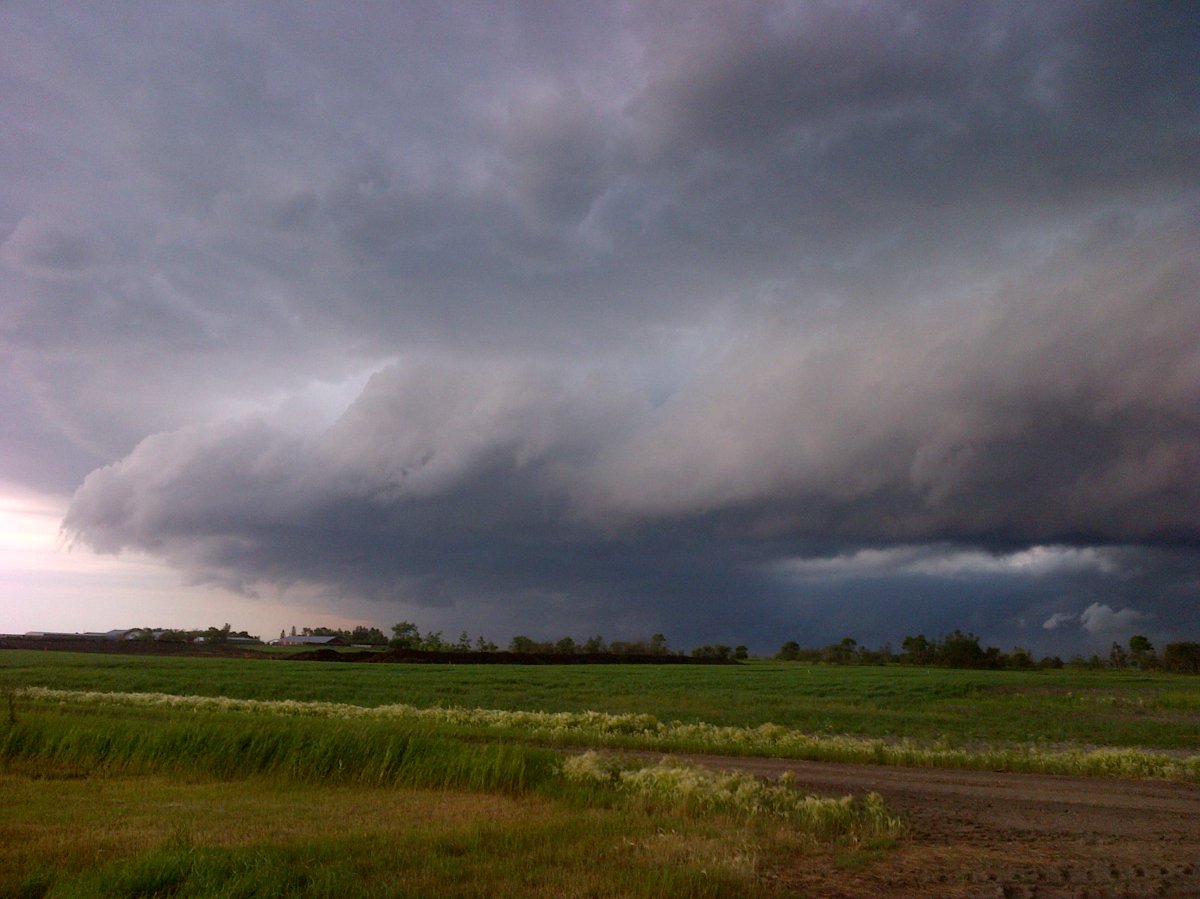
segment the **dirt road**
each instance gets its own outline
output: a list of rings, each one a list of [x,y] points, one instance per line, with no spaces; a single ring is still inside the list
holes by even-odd
[[[772,874],[801,896],[841,897],[1200,897],[1200,786],[1180,783],[816,763],[784,760],[689,756],[689,761],[724,770],[738,770],[774,777],[791,770],[801,788],[824,796],[879,792],[910,828],[900,846],[855,870],[846,870],[846,858],[837,866],[833,857]]]

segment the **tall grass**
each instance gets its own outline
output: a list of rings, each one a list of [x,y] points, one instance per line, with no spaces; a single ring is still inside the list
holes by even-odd
[[[1053,749],[1027,744],[972,749],[835,735],[815,735],[771,724],[754,727],[719,726],[701,723],[665,722],[646,714],[613,715],[596,712],[536,712],[457,708],[418,709],[404,704],[369,708],[335,703],[249,700],[157,694],[116,694],[31,688],[17,692],[19,698],[45,703],[68,703],[85,707],[137,707],[195,714],[205,712],[305,719],[332,719],[363,724],[386,722],[412,733],[477,738],[481,737],[564,746],[631,748],[921,767],[934,767],[1200,781],[1200,755],[1185,757],[1131,748]],[[330,733],[329,728],[317,727],[317,734]]]
[[[386,890],[376,893],[357,882],[377,871],[378,860],[351,841],[340,848],[316,837],[307,845],[205,845],[181,838],[147,852],[143,846],[110,863],[89,862],[67,873],[17,857],[20,870],[0,874],[0,896],[180,896],[487,895],[497,873],[508,894],[568,896],[575,885],[558,881],[564,851],[576,866],[595,863],[588,850],[602,840],[614,868],[575,895],[739,896],[757,893],[759,854],[800,851],[815,840],[846,843],[893,838],[900,827],[875,796],[861,801],[804,797],[784,782],[768,784],[743,775],[718,774],[668,762],[648,766],[602,760],[595,756],[566,760],[551,750],[521,744],[468,741],[439,734],[429,720],[364,716],[363,711],[282,703],[228,704],[209,699],[189,705],[181,699],[26,691],[19,696],[14,722],[0,726],[0,780],[10,785],[40,777],[108,797],[107,782],[170,777],[182,785],[240,782],[253,795],[273,783],[275,793],[307,796],[311,815],[321,818],[326,793],[340,788],[392,793],[413,788],[512,798],[514,802],[548,808],[578,822],[581,833],[529,834],[513,840],[517,825],[496,830],[489,844],[482,829],[429,845],[415,844],[412,851],[423,858],[419,887],[389,873]],[[11,826],[0,806],[0,834]],[[612,771],[597,777],[580,776],[588,771]],[[195,825],[195,810],[180,818]]]
[[[23,710],[16,723],[0,730],[0,759],[6,767],[21,764],[122,774],[173,772],[229,779],[271,775],[302,783],[345,783],[450,788],[515,794],[548,780],[557,770],[557,755],[547,750],[513,744],[475,743],[428,735],[394,722],[340,720],[332,728],[328,720],[236,715],[216,711],[157,721],[136,720],[81,707]]]

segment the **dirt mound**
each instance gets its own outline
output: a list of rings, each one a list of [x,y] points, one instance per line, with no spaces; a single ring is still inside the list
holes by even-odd
[[[322,648],[313,650],[308,650],[276,656],[279,660],[296,661],[352,662],[370,661],[370,657],[378,655],[378,652],[369,650],[357,651],[340,651],[329,648]]]
[[[83,638],[51,638],[12,636],[4,636],[0,641],[0,649],[17,649],[138,655],[169,655],[212,656],[250,658],[265,657],[258,645],[216,644],[146,640],[118,640]]]
[[[434,651],[407,649],[393,649],[378,651],[341,652],[331,649],[323,648],[289,654],[278,658],[294,661],[313,661],[424,664],[560,665],[618,664],[739,664],[730,659],[701,658],[664,654],[638,654],[582,653],[571,654],[541,653]]]

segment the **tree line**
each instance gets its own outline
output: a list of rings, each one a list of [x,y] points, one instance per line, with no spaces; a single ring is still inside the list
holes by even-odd
[[[291,636],[336,636],[348,644],[387,647],[394,649],[439,652],[499,652],[502,647],[481,636],[472,639],[465,629],[455,639],[447,638],[442,630],[422,632],[414,622],[402,621],[392,625],[390,639],[380,628],[359,626],[353,629],[315,627],[291,628]],[[581,639],[567,636],[554,640],[538,640],[525,635],[514,635],[505,648],[506,652],[551,655],[596,654],[642,656],[684,654],[682,650],[672,649],[665,635],[655,632],[649,638],[607,641],[601,634]],[[689,652],[692,657],[743,660],[750,657],[746,645],[706,644],[694,648]],[[287,635],[281,630],[280,639]]]
[[[659,632],[646,639],[608,642],[599,635],[580,640],[567,636],[552,641],[540,641],[524,635],[516,635],[508,642],[507,651],[515,653],[572,655],[577,654],[660,655],[672,653],[666,637]],[[467,631],[462,631],[456,641],[447,641],[440,630],[422,634],[414,623],[403,621],[392,626],[393,636],[387,644],[393,648],[435,651],[483,652],[499,652],[498,645],[480,636],[472,641]]]
[[[1113,642],[1107,655],[1074,656],[1065,662],[1057,655],[1035,659],[1029,651],[1017,646],[1007,653],[993,646],[984,647],[976,635],[957,631],[931,640],[923,634],[905,636],[897,653],[888,642],[873,650],[850,637],[824,647],[806,648],[793,639],[783,644],[774,659],[846,665],[885,665],[889,664],[980,669],[1055,669],[1064,667],[1156,670],[1200,674],[1200,642],[1169,642],[1159,654],[1149,639],[1141,634],[1132,635],[1126,644]],[[473,640],[464,629],[455,641],[445,637],[441,630],[422,633],[416,624],[403,620],[393,625],[390,639],[379,627],[356,626],[352,629],[316,627],[291,628],[291,636],[334,636],[349,644],[438,652],[498,652],[501,647],[481,636]],[[508,652],[539,654],[683,655],[683,650],[672,650],[664,634],[656,633],[645,639],[609,642],[599,635],[579,640],[569,636],[554,640],[536,640],[524,635],[513,636],[506,647]],[[259,638],[244,631],[233,631],[228,623],[204,629],[138,628],[130,632],[132,639],[219,644],[231,642],[259,642]],[[750,657],[745,645],[707,644],[691,649],[692,657],[743,660]]]
[[[1141,634],[1131,636],[1127,645],[1113,642],[1107,657],[1075,655],[1066,663],[1058,656],[1047,656],[1036,660],[1028,650],[1017,646],[1007,653],[994,646],[983,647],[976,635],[956,630],[950,634],[932,640],[921,634],[905,637],[898,653],[887,643],[873,651],[849,636],[837,643],[817,648],[803,648],[794,640],[787,641],[775,655],[775,659],[849,665],[884,665],[889,664],[978,669],[1056,669],[1065,667],[1158,670],[1200,674],[1200,643],[1180,642],[1166,644],[1160,656],[1148,638]]]
[[[257,635],[250,635],[246,630],[234,631],[228,622],[221,627],[212,626],[203,629],[154,628],[148,627],[130,629],[126,639],[141,641],[155,641],[173,643],[191,643],[200,642],[208,644],[222,644],[232,642],[257,643],[262,641]]]

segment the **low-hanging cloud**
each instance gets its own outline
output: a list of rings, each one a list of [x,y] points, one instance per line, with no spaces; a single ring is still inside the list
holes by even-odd
[[[868,578],[893,578],[903,576],[934,578],[969,578],[1004,575],[1036,578],[1083,572],[1106,574],[1116,571],[1120,565],[1103,550],[1092,547],[1033,546],[1016,552],[1000,553],[960,548],[954,545],[925,544],[861,549],[831,557],[815,557],[782,560],[773,567],[781,574],[806,579],[850,580]]]
[[[1094,603],[1080,613],[1079,620],[1083,629],[1092,635],[1120,634],[1127,632],[1129,627],[1145,620],[1148,616],[1144,613],[1132,608],[1115,609],[1106,604]]]
[[[1074,622],[1079,616],[1072,613],[1056,612],[1043,622],[1042,627],[1046,630],[1054,630]]]
[[[1107,258],[1096,258],[1097,248],[1064,252],[1024,281],[1011,282],[986,301],[888,314],[826,330],[778,328],[743,339],[651,414],[628,442],[602,447],[595,475],[582,487],[583,504],[618,516],[676,518],[738,509],[759,532],[892,540],[933,539],[1032,542],[1197,541],[1200,489],[1200,305],[1189,299],[1200,276],[1189,247],[1199,235],[1190,227],[1177,224],[1107,245]]]

